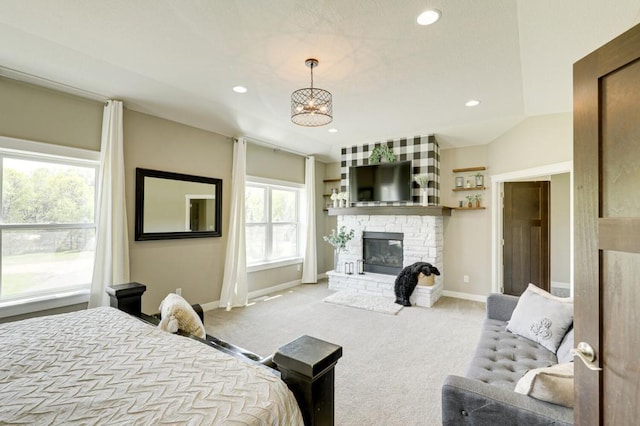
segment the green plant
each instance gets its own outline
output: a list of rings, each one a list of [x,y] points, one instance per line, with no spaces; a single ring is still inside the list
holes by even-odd
[[[330,236],[323,236],[323,240],[327,242],[333,246],[335,250],[340,251],[345,249],[347,242],[354,238],[355,232],[352,228],[349,232],[346,232],[346,227],[343,225],[337,233],[335,229],[332,229]]]
[[[475,195],[473,198],[476,202],[480,202],[482,198],[483,197],[479,194]]]
[[[465,197],[469,203],[472,203],[476,199],[475,197],[477,196],[473,195],[468,195]]]
[[[382,144],[384,145],[377,146],[373,149],[371,154],[369,158],[369,164],[376,164],[380,163],[383,158],[388,162],[396,162],[396,156],[386,144]]]
[[[427,188],[428,186],[429,181],[428,176],[427,174],[419,174],[421,175],[417,175],[414,177],[414,181],[422,188]]]

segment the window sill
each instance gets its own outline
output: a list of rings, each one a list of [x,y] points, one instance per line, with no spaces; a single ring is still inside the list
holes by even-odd
[[[0,302],[0,318],[4,318],[57,308],[76,304],[87,303],[89,299],[89,289],[83,289],[56,294],[52,294],[32,297],[32,298]]]
[[[303,258],[294,258],[292,259],[288,259],[262,263],[253,265],[247,266],[247,271],[248,273],[271,269],[278,268],[286,266],[294,265],[303,263]]]

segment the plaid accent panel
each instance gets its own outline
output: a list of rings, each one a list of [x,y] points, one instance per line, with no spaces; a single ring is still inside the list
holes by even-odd
[[[427,174],[429,179],[427,193],[429,205],[440,205],[440,154],[438,142],[433,134],[426,136],[417,136],[410,138],[405,138],[348,147],[342,147],[341,152],[341,191],[348,192],[349,184],[348,175],[349,167],[354,166],[369,165],[368,160],[373,148],[384,143],[391,149],[396,156],[396,161],[412,160],[413,176],[420,174]],[[388,206],[421,205],[421,190],[418,184],[414,182],[412,191],[413,202],[366,202],[352,203],[352,205],[362,206],[373,205]]]

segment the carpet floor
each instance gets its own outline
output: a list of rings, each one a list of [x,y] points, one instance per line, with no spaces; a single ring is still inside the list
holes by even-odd
[[[480,335],[485,308],[483,303],[443,297],[432,308],[406,307],[395,315],[391,315],[327,303],[322,300],[336,292],[328,290],[326,279],[317,284],[302,285],[258,299],[248,306],[227,311],[221,309],[205,312],[205,326],[207,333],[263,356],[273,353],[280,347],[302,335],[306,334],[343,346],[343,356],[336,365],[335,424],[340,426],[383,425],[441,425],[441,386],[447,374],[464,375]]]

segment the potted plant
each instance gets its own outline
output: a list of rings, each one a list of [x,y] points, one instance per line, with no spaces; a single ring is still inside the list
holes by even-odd
[[[474,174],[476,175],[473,175],[475,179],[475,186],[478,187],[483,187],[484,185],[484,178],[482,174],[478,173]]]
[[[396,157],[392,150],[385,144],[377,146],[373,149],[371,154],[369,158],[369,164],[378,164],[383,160],[386,162],[396,162]]]
[[[480,208],[482,198],[480,194],[478,194],[474,196],[475,204],[476,208]]]
[[[427,190],[429,182],[428,175],[426,174],[419,174],[414,177],[414,181],[421,187],[422,191],[422,206],[428,206],[428,199]]]
[[[473,195],[468,195],[464,198],[466,198],[468,203],[467,206],[468,208],[472,208],[473,206],[473,201],[475,200],[475,196]]]
[[[332,229],[330,236],[323,236],[323,240],[331,244],[334,248],[334,272],[338,272],[338,265],[339,255],[340,251],[345,250],[347,243],[355,236],[355,232],[352,228],[349,232],[346,231],[346,227],[343,225],[337,233],[335,229]]]

